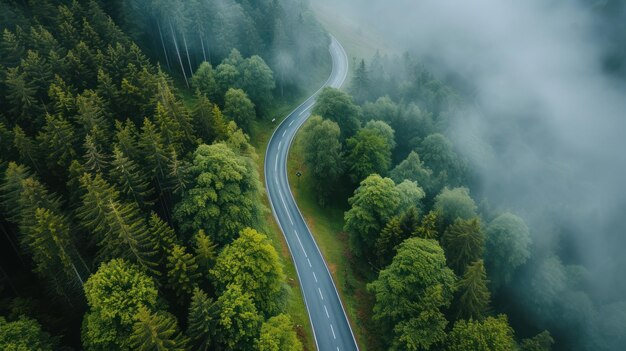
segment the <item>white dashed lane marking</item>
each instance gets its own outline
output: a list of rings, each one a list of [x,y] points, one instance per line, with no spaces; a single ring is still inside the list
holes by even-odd
[[[316,283],[318,282],[315,272],[312,272]]]
[[[324,298],[322,294],[321,290],[318,286],[318,291],[322,300],[324,300]]]
[[[311,268],[312,266],[311,261],[307,258],[308,263]]]
[[[333,336],[334,339],[336,339],[336,337],[333,326],[331,323],[330,326]]]
[[[325,312],[327,316],[327,318],[331,318],[329,316],[329,312],[328,311],[326,305],[324,305]]]
[[[308,256],[306,252],[299,236],[297,231],[294,230],[296,236],[300,246],[302,250],[305,255],[306,258],[308,258]]]

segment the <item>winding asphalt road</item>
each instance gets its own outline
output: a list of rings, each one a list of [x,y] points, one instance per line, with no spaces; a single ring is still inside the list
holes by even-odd
[[[330,86],[338,89],[345,80],[348,70],[348,60],[344,49],[335,38],[331,36],[330,53],[332,60],[332,72],[324,86],[287,116],[274,132],[268,144],[264,167],[266,187],[274,215],[278,222],[285,237],[298,274],[318,350],[323,351],[346,351],[359,350],[343,306],[327,266],[317,245],[297,206],[290,189],[287,174],[287,161],[289,148],[298,130],[310,115],[317,96],[323,87]]]

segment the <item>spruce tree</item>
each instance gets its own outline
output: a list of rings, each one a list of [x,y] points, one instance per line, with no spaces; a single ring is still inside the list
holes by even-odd
[[[217,256],[217,244],[214,243],[209,236],[207,236],[203,230],[199,230],[194,237],[194,250],[195,256],[199,266],[200,272],[204,277],[208,277],[209,269],[211,269],[215,263]]]
[[[103,152],[100,146],[92,135],[88,134],[85,138],[85,141],[83,145],[84,153],[83,158],[85,170],[94,174],[105,174],[108,167],[109,163],[107,155]]]
[[[40,169],[38,163],[40,150],[38,145],[33,141],[31,137],[27,136],[23,130],[18,124],[13,128],[14,144],[19,156],[19,161],[23,164],[27,165],[33,169],[40,173]]]
[[[488,310],[490,301],[490,293],[487,287],[488,282],[483,260],[478,260],[467,267],[463,276],[457,283],[457,310],[458,318],[479,320],[483,318]]]
[[[198,288],[195,288],[192,296],[188,314],[188,322],[187,333],[196,350],[208,351],[210,349],[212,340],[218,331],[216,329],[216,324],[219,317],[219,311],[218,306],[213,299],[208,296],[205,292]]]
[[[167,259],[167,270],[168,284],[171,289],[174,290],[179,299],[182,300],[187,296],[191,294],[193,290],[197,285],[200,275],[198,271],[198,265],[194,256],[186,251],[185,246],[174,245],[168,258]]]
[[[68,121],[61,117],[56,117],[48,114],[45,118],[47,122],[37,136],[37,140],[42,147],[46,150],[46,159],[48,168],[52,170],[56,170],[57,175],[64,176],[68,169],[69,165],[76,155],[74,148],[76,141],[75,132],[73,127]]]
[[[188,340],[179,330],[175,316],[165,312],[158,311],[153,313],[145,306],[141,306],[135,316],[135,321],[132,328],[132,333],[130,336],[130,344],[133,350],[142,351],[153,351],[157,350],[178,351],[186,351]]]
[[[448,264],[458,275],[462,275],[468,265],[482,257],[484,250],[485,235],[482,231],[479,218],[475,218],[468,220],[458,219],[450,226],[446,230],[442,238],[442,245],[446,254]]]
[[[117,186],[120,191],[128,200],[133,201],[141,208],[145,209],[150,207],[152,204],[151,198],[154,192],[146,175],[135,162],[124,154],[119,147],[115,146],[113,152],[113,159],[111,163],[110,177]]]
[[[148,224],[152,245],[158,250],[158,260],[164,262],[171,252],[178,240],[177,239],[175,231],[155,213],[152,211]]]

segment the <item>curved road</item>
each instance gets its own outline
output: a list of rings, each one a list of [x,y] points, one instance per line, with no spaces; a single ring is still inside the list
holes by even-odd
[[[287,161],[289,148],[298,130],[310,115],[316,97],[322,88],[327,86],[339,88],[345,80],[348,70],[348,60],[343,46],[332,36],[329,52],[332,58],[332,72],[323,87],[285,118],[275,131],[268,144],[265,161],[265,183],[273,213],[279,224],[288,244],[300,282],[318,350],[323,351],[346,351],[359,350],[338,293],[326,264],[297,206],[290,189],[287,174]]]

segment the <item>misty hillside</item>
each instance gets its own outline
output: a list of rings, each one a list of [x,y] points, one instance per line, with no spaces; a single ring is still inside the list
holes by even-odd
[[[401,0],[379,1],[206,0],[172,1],[120,0],[0,0],[0,350],[339,350],[476,351],[622,350],[626,331],[626,261],[624,254],[625,166],[626,8],[619,0],[539,1],[516,3],[482,0],[475,3]]]

